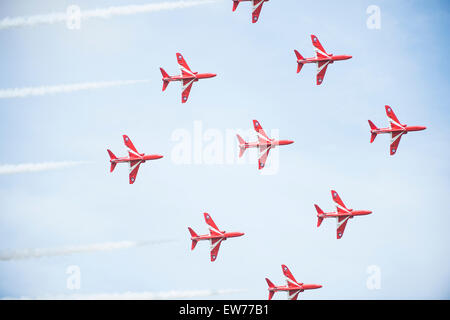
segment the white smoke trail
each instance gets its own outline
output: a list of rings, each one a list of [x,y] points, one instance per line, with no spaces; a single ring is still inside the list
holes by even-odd
[[[142,13],[156,12],[166,10],[180,9],[217,2],[219,0],[191,0],[189,1],[181,0],[179,1],[167,2],[139,5],[133,5],[119,6],[82,11],[79,12],[79,16],[76,17],[66,12],[58,12],[47,14],[38,15],[23,17],[17,17],[13,18],[7,17],[1,20],[0,21],[0,29],[4,29],[16,27],[34,26],[41,24],[52,24],[62,22],[66,22],[70,19],[79,18],[79,19],[100,18],[109,18],[114,16],[131,15]]]
[[[178,291],[156,292],[136,292],[114,293],[85,294],[62,295],[35,297],[37,298],[21,297],[17,299],[29,300],[31,299],[44,300],[158,300],[181,299],[186,299],[200,297],[206,297],[218,295],[239,293],[247,291],[240,289],[222,289],[218,290],[200,290]],[[4,297],[3,300],[8,300],[15,299],[17,298]]]
[[[146,83],[150,80],[126,80],[124,81],[114,81],[92,82],[69,84],[64,84],[51,86],[29,87],[20,88],[0,89],[0,99],[11,98],[34,96],[40,96],[49,94],[64,93],[68,93],[77,91],[93,89],[97,89],[120,86],[136,84],[141,83]]]
[[[160,240],[158,241],[130,241],[110,242],[86,245],[71,246],[56,248],[42,248],[26,249],[6,251],[0,252],[0,261],[20,260],[27,259],[57,256],[80,253],[106,251],[129,248],[154,244],[169,242],[174,240]]]
[[[36,172],[52,170],[65,168],[72,167],[77,165],[91,163],[86,161],[64,161],[62,162],[52,162],[36,163],[14,164],[15,165],[9,164],[0,164],[0,175],[12,174],[32,172]]]

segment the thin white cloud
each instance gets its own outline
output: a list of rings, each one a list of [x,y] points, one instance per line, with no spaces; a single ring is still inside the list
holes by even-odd
[[[81,19],[98,18],[109,18],[114,16],[131,15],[142,13],[156,12],[166,10],[180,9],[207,4],[216,2],[219,0],[193,0],[189,1],[181,0],[179,1],[166,2],[138,5],[114,6],[115,7],[102,8],[90,10],[81,10],[79,17]],[[51,24],[65,22],[69,19],[69,15],[65,12],[56,12],[53,13],[29,16],[14,17],[14,18],[7,17],[1,20],[0,21],[0,29],[4,29],[18,27],[34,26],[42,24]]]
[[[110,242],[94,244],[62,247],[58,248],[39,248],[15,250],[4,251],[0,252],[0,261],[20,260],[55,256],[68,255],[78,253],[96,252],[103,251],[108,251],[120,249],[124,249],[141,246],[164,243],[174,241],[172,240],[160,240],[156,241],[130,241]]]
[[[91,163],[86,161],[64,161],[60,162],[50,162],[36,163],[14,164],[0,164],[0,175],[12,174],[34,172],[47,171],[52,170],[66,168],[84,164]]]
[[[15,298],[7,297],[1,299],[5,300],[19,299],[28,300],[32,299],[43,300],[158,300],[181,299],[186,299],[200,297],[206,297],[218,295],[239,293],[247,291],[240,289],[220,289],[218,290],[197,290],[179,291],[175,290],[164,292],[136,292],[114,293],[84,294],[62,295],[57,295],[53,296],[49,295],[34,298],[26,297]]]
[[[121,86],[130,85],[141,83],[148,83],[150,80],[126,80],[122,81],[113,81],[91,82],[80,83],[70,84],[62,84],[51,86],[27,87],[22,88],[18,88],[0,89],[0,99],[13,98],[19,98],[31,96],[41,96],[50,94],[63,93],[69,93],[77,91],[85,90],[100,89],[104,88]]]

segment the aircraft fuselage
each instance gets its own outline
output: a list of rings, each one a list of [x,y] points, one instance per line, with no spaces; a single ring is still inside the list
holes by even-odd
[[[263,147],[269,146],[272,148],[276,147],[274,146],[288,145],[293,143],[295,141],[289,140],[271,140],[270,142],[264,143],[263,144],[258,142],[250,142],[242,144],[243,147],[248,148],[258,148],[261,146],[265,146]]]
[[[193,76],[179,75],[167,77],[163,78],[163,81],[177,81],[190,80],[194,79],[194,81],[198,81],[199,79],[203,79],[215,77],[216,75],[217,74],[209,73],[199,73],[195,72]]]
[[[155,154],[153,155],[149,155],[141,154],[141,157],[120,157],[115,159],[111,159],[110,162],[113,163],[119,163],[135,161],[140,161],[144,162],[148,160],[155,160],[163,158],[163,157],[164,156]]]
[[[359,216],[368,215],[372,213],[372,211],[366,210],[357,210],[349,209],[349,213],[343,213],[333,212],[318,214],[317,216],[320,218],[329,218],[348,217],[352,218],[355,216]]]
[[[208,240],[217,239],[221,239],[226,240],[227,238],[231,238],[243,236],[244,234],[245,233],[237,232],[231,232],[227,233],[223,231],[220,231],[224,233],[220,235],[200,235],[196,237],[191,237],[191,240],[195,241]]]
[[[309,290],[322,288],[322,285],[312,284],[302,284],[304,285],[294,286],[276,286],[267,290],[275,292],[280,291],[290,291],[299,290],[302,292],[306,290]]]
[[[302,64],[311,63],[328,62],[333,63],[334,61],[338,61],[347,60],[352,58],[352,56],[348,55],[337,55],[335,56],[331,54],[329,58],[320,58],[316,57],[303,59],[297,60],[297,62]]]
[[[395,129],[391,128],[385,128],[373,129],[372,128],[371,133],[381,134],[390,133],[397,133],[404,132],[404,134],[405,134],[411,131],[421,131],[426,129],[426,127],[424,126],[409,126],[403,125],[406,127],[402,128]]]

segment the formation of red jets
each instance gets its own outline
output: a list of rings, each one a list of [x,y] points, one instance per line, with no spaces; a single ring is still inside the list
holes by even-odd
[[[271,149],[280,146],[292,144],[293,140],[277,140],[269,138],[258,121],[253,119],[253,125],[257,135],[257,142],[247,142],[237,133],[239,148],[239,157],[242,157],[247,149],[254,148],[259,151],[258,167],[259,171],[264,168]],[[351,55],[335,55],[327,53],[316,35],[311,35],[312,43],[315,49],[316,57],[305,59],[298,51],[294,50],[297,60],[297,74],[301,71],[304,64],[317,63],[316,85],[322,85],[328,65],[338,61],[352,59]],[[323,212],[319,206],[315,204],[318,219],[317,228],[321,225],[324,219],[335,218],[337,222],[336,232],[337,239],[341,239],[349,219],[359,216],[369,215],[373,212],[369,210],[356,210],[347,208],[336,191],[331,190],[331,195],[336,207],[336,212]],[[423,126],[409,126],[400,123],[391,107],[386,105],[386,113],[390,124],[389,128],[378,128],[372,121],[368,120],[371,134],[370,143],[374,141],[378,134],[391,134],[390,156],[394,155],[397,151],[402,135],[412,131],[420,131],[427,128]],[[188,99],[192,86],[197,80],[215,77],[217,74],[192,72],[181,53],[176,53],[176,58],[181,70],[181,75],[169,76],[164,69],[160,68],[163,83],[162,92],[166,89],[169,83],[173,81],[182,81],[181,103],[186,103]],[[203,240],[210,241],[210,258],[212,262],[217,259],[221,243],[229,238],[241,237],[245,234],[241,232],[231,232],[221,231],[208,213],[204,213],[204,217],[209,229],[209,234],[199,235],[190,227],[188,229],[190,233],[192,242],[191,251],[195,248],[198,242]],[[128,162],[130,167],[129,178],[130,185],[135,182],[140,165],[149,160],[163,159],[162,155],[154,154],[148,155],[138,152],[128,136],[123,135],[124,143],[128,150],[128,156],[118,158],[108,149],[107,151],[110,157],[110,171],[112,172],[118,163]],[[321,285],[313,284],[306,284],[296,281],[292,274],[286,265],[282,265],[282,270],[287,282],[287,286],[276,286],[266,277],[270,301],[274,295],[276,291],[287,291],[289,300],[297,300],[299,293],[309,290],[321,288]],[[253,1],[252,24],[257,22],[264,2],[270,0],[233,0],[233,12],[237,9],[240,2]]]

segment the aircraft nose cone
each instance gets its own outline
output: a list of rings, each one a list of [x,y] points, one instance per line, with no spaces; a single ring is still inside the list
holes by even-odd
[[[317,289],[322,288],[322,285],[314,284],[306,284],[302,286],[305,288],[303,289],[309,290],[313,289]]]
[[[160,159],[164,157],[163,155],[156,155],[157,159]]]
[[[347,59],[351,59],[352,57],[353,56],[349,55],[348,54]]]

